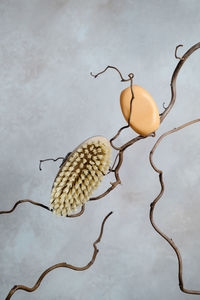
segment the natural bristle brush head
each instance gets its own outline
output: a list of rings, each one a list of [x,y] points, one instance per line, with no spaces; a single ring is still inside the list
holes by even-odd
[[[76,148],[67,158],[62,165],[54,181],[51,194],[51,203],[50,207],[54,214],[65,216],[70,215],[85,203],[90,197],[93,192],[98,186],[109,169],[111,156],[111,146],[109,141],[105,137],[97,136],[88,139]]]

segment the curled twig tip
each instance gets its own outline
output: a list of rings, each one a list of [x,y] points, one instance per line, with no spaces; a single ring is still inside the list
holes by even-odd
[[[112,211],[106,216],[108,217],[113,214],[113,211]]]
[[[39,166],[39,171],[43,171],[42,170],[41,166],[42,162],[40,159]]]
[[[167,109],[167,106],[165,106],[166,103],[164,101],[162,105],[163,109]]]
[[[131,73],[127,76],[131,79],[132,79],[136,76],[132,73]]]
[[[91,71],[90,74],[92,77],[96,78],[96,74],[95,76]]]
[[[183,56],[182,58],[178,56],[177,57],[177,52],[180,47],[184,47],[183,46],[181,43],[180,45],[176,46],[175,51],[175,58],[180,60],[184,60]]]

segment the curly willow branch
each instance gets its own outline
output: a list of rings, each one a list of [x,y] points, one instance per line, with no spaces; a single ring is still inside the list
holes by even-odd
[[[102,198],[112,191],[118,184],[122,184],[119,175],[119,170],[122,164],[123,160],[123,152],[130,146],[142,139],[144,139],[150,136],[155,137],[155,132],[145,137],[140,135],[134,138],[120,147],[116,147],[113,142],[120,134],[126,128],[130,127],[130,122],[132,111],[132,103],[134,99],[133,89],[132,85],[134,76],[133,72],[128,75],[129,79],[125,79],[117,68],[112,66],[107,66],[104,70],[100,72],[95,75],[91,73],[90,74],[95,78],[107,71],[108,69],[112,69],[116,70],[119,74],[122,82],[130,81],[130,84],[132,96],[130,103],[130,111],[129,115],[128,124],[119,129],[115,136],[110,139],[111,146],[118,151],[116,157],[116,161],[118,157],[118,163],[114,169],[111,168],[115,175],[115,182],[111,182],[111,186],[102,194],[96,197],[90,198],[90,201],[95,200]],[[178,45],[175,50],[175,56],[179,61],[173,73],[171,80],[171,98],[170,102],[168,106],[163,106],[164,110],[160,115],[160,123],[162,123],[165,118],[172,108],[176,100],[176,82],[178,74],[185,61],[186,61],[193,52],[200,48],[200,42],[191,47],[182,57],[177,57],[177,52],[178,48],[184,45]]]
[[[129,73],[128,75],[128,79],[125,79],[117,68],[113,66],[107,66],[104,70],[100,72],[95,75],[91,73],[90,74],[95,78],[107,71],[109,69],[113,69],[119,73],[121,80],[121,82],[125,82],[130,81],[131,94],[130,105],[130,109],[128,121],[127,125],[124,126],[120,128],[116,134],[110,139],[110,143],[113,148],[118,151],[114,160],[113,166],[110,169],[108,173],[113,172],[115,176],[115,181],[110,183],[111,185],[105,192],[98,196],[90,198],[89,201],[99,200],[100,199],[104,197],[108,194],[121,183],[120,177],[119,175],[119,171],[122,165],[123,161],[123,155],[125,150],[132,145],[138,141],[146,138],[150,136],[155,136],[155,132],[147,136],[143,136],[139,135],[136,137],[127,142],[123,145],[119,147],[115,146],[113,143],[124,129],[126,129],[130,127],[130,122],[132,114],[132,103],[134,99],[133,84],[134,73]],[[114,169],[115,163],[116,167]],[[116,165],[117,160],[118,162]]]
[[[22,285],[15,285],[10,291],[5,300],[9,300],[17,290],[23,290],[27,292],[32,292],[36,290],[40,285],[45,276],[50,272],[58,268],[66,268],[71,269],[77,271],[82,271],[86,270],[92,266],[96,259],[97,253],[98,255],[99,250],[96,245],[100,242],[103,234],[105,222],[113,212],[110,212],[104,219],[102,223],[99,236],[93,244],[93,246],[94,250],[93,255],[89,263],[82,267],[77,267],[72,265],[65,262],[59,263],[52,266],[47,269],[42,273],[37,281],[33,287],[29,287]]]
[[[3,214],[8,214],[13,212],[19,204],[26,203],[31,203],[33,205],[38,206],[47,210],[51,212],[50,208],[43,204],[38,202],[33,201],[28,199],[23,199],[25,200],[20,200],[15,203],[12,209],[5,211],[0,211],[0,215]],[[78,217],[82,215],[84,213],[85,209],[85,205],[83,205],[80,211],[80,212],[77,213],[69,216],[67,216],[65,217],[71,218]]]
[[[107,66],[104,70],[100,72],[95,75],[91,73],[89,74],[95,78],[107,71],[109,69],[113,69],[119,73],[122,82],[126,82],[130,81],[131,93],[132,95],[130,103],[130,111],[129,115],[128,124],[120,128],[115,136],[110,139],[111,146],[118,151],[116,157],[116,161],[118,157],[118,162],[116,166],[112,171],[115,175],[115,181],[110,183],[111,185],[105,192],[98,196],[90,198],[89,201],[98,200],[104,197],[108,194],[117,186],[122,183],[119,176],[119,171],[121,166],[123,162],[123,152],[129,147],[138,141],[146,138],[150,136],[155,137],[155,132],[147,136],[143,136],[139,135],[131,140],[120,147],[116,147],[113,142],[120,134],[123,130],[130,127],[130,121],[132,113],[132,103],[134,99],[133,88],[133,82],[134,74],[132,73],[129,74],[127,79],[124,78],[121,73],[116,67],[112,66]],[[179,72],[182,66],[189,56],[195,51],[200,48],[200,42],[190,48],[181,58],[177,56],[177,49],[183,45],[178,45],[175,50],[175,57],[179,59],[179,62],[176,67],[173,73],[171,80],[171,100],[168,106],[164,107],[164,111],[160,115],[160,122],[162,122],[172,108],[175,102],[176,98],[176,80]],[[20,200],[14,206],[12,212],[19,203],[28,202],[39,206],[49,210],[46,206],[40,203],[34,202],[30,200],[26,201]],[[76,214],[69,216],[72,217],[77,217],[83,214],[84,210],[84,205],[80,212]],[[0,212],[0,213],[9,213],[7,212]],[[41,167],[41,160],[40,165],[41,169]]]
[[[161,188],[160,192],[153,202],[151,203],[150,208],[150,221],[153,227],[159,235],[165,239],[168,242],[175,252],[178,260],[178,272],[179,286],[182,292],[189,294],[193,294],[200,295],[200,291],[193,290],[189,290],[184,288],[183,277],[183,266],[181,254],[173,240],[160,230],[158,226],[155,224],[154,219],[154,210],[157,203],[163,195],[165,189],[163,177],[163,171],[157,168],[153,162],[153,155],[155,151],[160,143],[165,137],[182,129],[186,127],[195,123],[200,122],[200,119],[196,119],[176,128],[173,129],[167,132],[160,136],[160,137],[155,144],[150,153],[149,157],[152,168],[159,174],[159,179]]]
[[[91,72],[90,75],[96,78],[101,74],[105,72],[109,69],[113,69],[118,72],[122,82],[126,82],[130,81],[130,85],[132,97],[130,103],[130,111],[128,120],[128,124],[119,129],[117,133],[110,139],[110,143],[113,148],[118,151],[112,168],[111,169],[115,176],[115,182],[111,182],[111,185],[105,192],[98,196],[89,199],[90,201],[95,200],[102,198],[112,191],[118,184],[121,184],[119,173],[120,168],[123,162],[123,154],[126,149],[134,144],[138,141],[146,138],[155,136],[154,132],[147,136],[143,136],[139,135],[127,142],[123,145],[119,147],[115,146],[113,142],[120,134],[123,130],[130,127],[130,121],[132,113],[132,103],[134,99],[133,86],[133,82],[134,74],[132,73],[129,74],[127,79],[124,78],[119,70],[115,67],[111,66],[107,66],[104,70],[94,75]],[[190,48],[181,58],[177,56],[177,50],[181,45],[177,46],[175,52],[175,56],[179,61],[175,69],[171,79],[171,101],[167,107],[163,106],[164,110],[160,115],[160,124],[170,111],[175,103],[176,97],[176,82],[177,76],[182,66],[189,56],[195,51],[200,48],[200,42]],[[0,214],[5,214],[12,213],[19,204],[27,202],[32,204],[43,208],[50,211],[48,207],[40,203],[30,200],[27,199],[23,200],[17,201],[12,209],[8,211],[0,211]],[[32,289],[33,289],[39,285],[41,281],[48,272],[58,267],[74,267],[63,263],[53,266],[45,271],[40,278],[36,284]],[[176,252],[179,260],[179,273],[182,274],[182,264],[180,255],[177,249],[174,245],[172,240],[168,239],[168,237],[161,233],[160,233],[170,244]],[[160,180],[162,189],[160,194],[152,204],[151,209],[151,219],[153,215],[154,206],[161,197],[164,190],[164,184],[162,178],[162,173],[159,173]],[[15,286],[10,292],[6,299],[10,299],[13,293],[18,289],[23,289],[23,286]],[[85,208],[83,204],[81,211],[78,213],[67,217],[77,217],[83,214]],[[197,294],[198,292],[193,291],[189,291],[184,289],[185,292]],[[159,231],[153,222],[152,218],[152,225],[154,226],[155,230]],[[181,285],[182,281],[180,279],[180,286],[183,291],[183,285]],[[89,266],[93,263],[93,259],[89,264]],[[180,130],[176,129],[170,133]],[[40,169],[41,167],[41,163],[44,161],[40,161]],[[32,290],[29,288],[25,287],[25,289]],[[104,222],[102,225],[102,232],[103,230],[103,226]],[[96,243],[100,241],[97,239]],[[94,244],[93,244],[95,249],[95,242]]]

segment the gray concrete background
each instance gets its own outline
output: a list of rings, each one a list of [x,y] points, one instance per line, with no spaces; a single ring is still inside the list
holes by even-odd
[[[0,170],[1,174],[0,187],[0,209],[10,209],[17,200],[28,198],[48,205],[51,185],[60,163],[46,163],[40,173],[38,169],[39,159],[65,155],[85,139],[94,135],[103,135],[109,138],[125,123],[119,107],[119,94],[127,85],[119,81],[118,75],[111,71],[96,80],[90,77],[89,71],[97,72],[109,64],[119,67],[123,74],[135,72],[135,83],[141,85],[155,98],[161,112],[163,102],[168,103],[170,98],[170,77],[178,61],[173,57],[176,45],[182,43],[185,47],[179,49],[180,55],[200,39],[200,0],[109,1],[31,0],[0,0],[0,137],[1,141]],[[179,292],[177,277],[177,263],[175,255],[169,245],[154,232],[148,219],[149,207],[160,188],[157,176],[149,165],[148,154],[157,138],[144,140],[127,150],[121,170],[122,185],[104,199],[87,204],[85,214],[77,219],[65,219],[52,215],[42,209],[25,204],[17,208],[13,214],[0,216],[0,298],[4,299],[13,284],[33,285],[43,270],[53,264],[64,261],[81,266],[89,261],[93,252],[92,244],[98,235],[101,222],[108,211],[115,211],[107,223],[96,262],[90,269],[82,273],[64,269],[58,269],[49,274],[36,292],[29,294],[19,290],[12,298],[16,300],[38,299],[101,300],[192,299],[196,297]],[[181,251],[184,263],[184,281],[187,288],[200,289],[200,237],[199,168],[200,160],[199,123],[166,138],[155,153],[155,163],[165,171],[166,192],[155,213],[155,221],[167,234],[175,240]],[[200,116],[199,82],[200,74],[200,51],[197,51],[184,65],[177,82],[177,102],[157,133],[157,137],[165,131]],[[133,131],[129,130],[118,140],[122,143],[135,135]],[[101,191],[108,185],[104,181]]]

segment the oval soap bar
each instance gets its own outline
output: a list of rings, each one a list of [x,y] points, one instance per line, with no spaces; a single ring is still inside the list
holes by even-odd
[[[160,124],[160,118],[158,109],[156,104],[154,100],[150,94],[143,88],[137,85],[133,85],[133,89],[134,97],[132,104],[132,111],[131,115],[130,124],[131,128],[142,136],[146,136],[153,132],[157,130]],[[121,109],[124,116],[127,122],[129,117],[130,109],[130,103],[132,96],[131,89],[132,88],[128,87],[121,92],[120,99]]]

